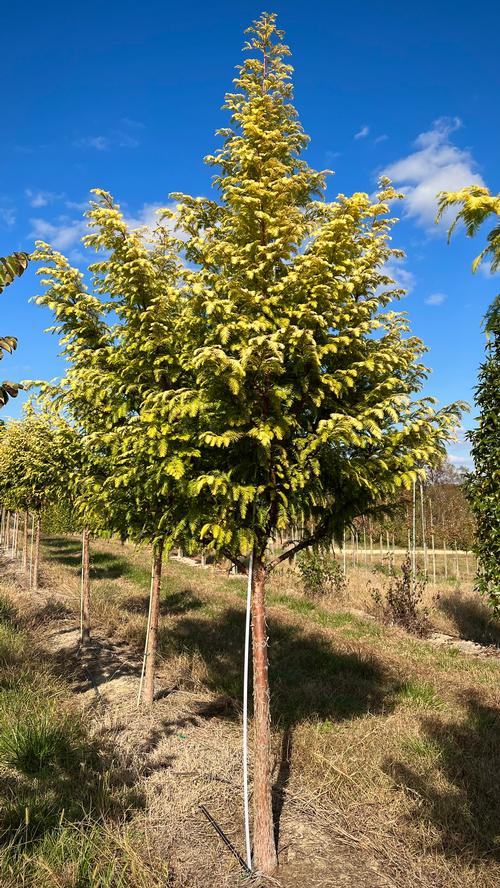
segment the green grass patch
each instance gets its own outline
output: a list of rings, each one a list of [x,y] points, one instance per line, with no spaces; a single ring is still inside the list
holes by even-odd
[[[0,663],[2,667],[0,689],[0,882],[6,888],[22,885],[26,888],[52,888],[56,885],[80,888],[144,888],[161,884],[160,873],[166,874],[161,864],[151,872],[138,854],[123,841],[125,821],[141,803],[130,775],[115,761],[114,748],[103,738],[92,738],[88,728],[88,717],[71,703],[69,690],[50,668],[49,655],[38,649],[29,632],[16,628],[17,614],[7,599],[0,598]]]
[[[438,709],[444,705],[444,701],[439,697],[434,686],[427,682],[410,681],[405,682],[399,690],[397,694],[397,700],[401,703],[409,705],[427,708]]]
[[[404,738],[401,742],[401,748],[412,758],[425,759],[435,761],[440,755],[440,750],[438,745],[428,738],[422,738],[414,735]]]

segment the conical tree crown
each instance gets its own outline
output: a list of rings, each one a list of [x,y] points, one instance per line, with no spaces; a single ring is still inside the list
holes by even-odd
[[[338,536],[345,521],[392,495],[399,485],[410,485],[418,469],[442,452],[457,413],[456,406],[437,413],[429,400],[411,400],[427,373],[419,358],[425,349],[421,341],[409,335],[406,317],[385,307],[402,293],[384,270],[388,260],[402,254],[390,246],[389,201],[399,196],[385,179],[375,201],[363,192],[328,203],[318,199],[324,188],[325,174],[314,172],[299,156],[307,141],[292,104],[291,68],[284,60],[289,54],[273,16],[265,15],[252,27],[246,47],[254,55],[239,68],[235,92],[226,96],[232,127],[222,130],[223,148],[207,162],[220,168],[215,181],[219,201],[179,196],[178,225],[184,230],[190,312],[189,361],[194,373],[192,389],[183,391],[177,399],[179,414],[196,416],[196,433],[204,449],[191,489],[203,514],[203,495],[207,495],[204,531],[221,545],[243,549],[253,537],[248,525],[252,524],[262,544],[279,529],[308,522]]]
[[[279,278],[281,264],[289,260],[301,247],[310,227],[311,217],[303,211],[310,208],[311,199],[321,193],[325,186],[324,174],[313,171],[299,156],[309,140],[303,130],[292,102],[291,66],[283,61],[291,52],[282,41],[283,33],[275,28],[275,15],[265,15],[248,30],[251,36],[244,48],[258,56],[247,60],[240,68],[235,83],[238,91],[226,95],[225,108],[231,112],[232,128],[219,131],[224,139],[224,146],[215,156],[207,158],[208,162],[220,168],[220,174],[214,178],[226,210],[222,218],[222,234],[245,249],[234,271],[244,272],[251,266],[251,281],[267,286]]]

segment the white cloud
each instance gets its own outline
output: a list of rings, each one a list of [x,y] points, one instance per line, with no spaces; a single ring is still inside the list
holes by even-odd
[[[92,148],[99,151],[107,151],[111,147],[111,143],[108,137],[101,135],[91,136],[81,138],[75,143],[76,147],[88,148]]]
[[[493,272],[492,269],[492,263],[488,260],[483,260],[478,267],[478,271],[486,277],[495,276],[500,276],[500,268]]]
[[[438,306],[444,303],[447,298],[446,294],[441,293],[437,292],[429,295],[424,301],[426,305],[433,306]]]
[[[130,118],[124,117],[121,121],[123,125],[132,129],[146,129],[145,124],[140,121],[135,120]]]
[[[89,233],[87,219],[75,219],[65,215],[60,215],[57,219],[50,221],[39,217],[31,219],[31,234],[35,239],[39,239],[47,242],[56,249],[66,253],[71,261],[81,262],[84,257],[79,249],[79,244],[83,236]],[[124,211],[124,219],[130,229],[146,228],[144,239],[148,243],[148,234],[152,233],[158,219],[157,213],[160,209],[176,207],[173,203],[147,203],[134,214],[129,215]],[[172,228],[167,219],[165,227]]]
[[[42,190],[33,190],[29,188],[25,190],[25,194],[31,206],[35,208],[40,208],[56,200],[61,199],[64,195]]]
[[[157,214],[158,210],[164,207],[166,204],[156,203],[145,203],[141,209],[134,215],[128,216],[125,212],[124,217],[127,224],[130,229],[136,229],[146,226],[150,229],[154,228],[158,219]]]
[[[405,265],[405,259],[399,260],[391,260],[383,267],[383,273],[392,278],[395,282],[391,287],[403,288],[409,294],[415,288],[415,276]]]
[[[46,241],[52,245],[55,249],[63,251],[67,250],[77,243],[87,231],[87,224],[85,220],[73,220],[66,216],[60,216],[55,223],[39,218],[34,218],[30,220],[32,227],[31,233],[34,238]]]
[[[115,148],[134,148],[138,147],[140,143],[137,137],[121,129],[117,129],[112,131],[106,135],[101,134],[97,135],[82,137],[75,141],[74,145],[79,148],[90,148],[101,152],[105,152]],[[135,132],[141,128],[140,124],[135,124],[131,121],[127,121],[126,125],[129,129],[133,127]]]
[[[386,134],[381,134],[374,139],[374,144],[376,145],[381,143],[389,139],[389,136]]]
[[[466,468],[472,469],[474,464],[471,456],[466,454],[462,455],[448,452],[448,459],[454,464],[458,466],[462,466]]]
[[[64,203],[67,208],[74,209],[81,211],[85,211],[89,209],[89,200],[81,201],[82,202],[68,200]]]
[[[2,206],[0,209],[0,222],[4,225],[8,227],[12,227],[16,222],[16,212],[14,208],[9,206]]]
[[[370,129],[368,125],[363,125],[361,129],[354,135],[354,139],[358,140],[361,139],[365,138],[369,135]]]
[[[387,166],[383,171],[406,195],[406,215],[415,219],[418,224],[427,228],[433,227],[437,209],[437,196],[440,191],[457,190],[469,184],[485,184],[469,151],[458,147],[451,142],[450,135],[462,125],[458,118],[439,118],[429,131],[420,134],[414,143],[417,150]]]
[[[136,229],[146,227],[148,231],[152,231],[158,222],[158,211],[162,209],[175,209],[176,204],[172,202],[165,202],[163,203],[153,202],[151,203],[145,203],[142,208],[133,215],[128,216],[125,211],[124,216],[125,221],[130,229]],[[163,222],[164,226],[172,231],[173,225],[170,220],[166,219]]]

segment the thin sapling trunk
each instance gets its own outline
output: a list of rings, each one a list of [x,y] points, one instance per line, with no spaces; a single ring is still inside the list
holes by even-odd
[[[29,512],[25,510],[24,514],[23,533],[23,554],[22,567],[24,572],[27,572],[28,568],[29,535]]]
[[[90,616],[90,536],[88,528],[84,528],[82,535],[82,559],[81,582],[81,640],[82,644],[87,644],[90,640],[91,629]]]
[[[271,875],[277,867],[277,856],[274,835],[272,800],[270,697],[268,667],[268,645],[266,619],[265,590],[266,573],[264,564],[260,558],[256,558],[253,567],[252,624],[254,716],[254,772],[253,795],[254,821],[254,865],[256,870],[266,875]]]
[[[144,656],[145,660],[143,694],[144,704],[149,707],[153,704],[155,687],[156,658],[157,654],[161,583],[163,544],[161,540],[154,549],[150,607],[149,616],[149,623]]]
[[[32,581],[32,590],[38,591],[39,579],[40,543],[41,533],[41,518],[40,514],[37,514],[35,520],[35,527],[34,550],[33,560]]]

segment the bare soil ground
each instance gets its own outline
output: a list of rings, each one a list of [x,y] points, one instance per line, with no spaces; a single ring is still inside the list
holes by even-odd
[[[281,574],[270,587],[270,625],[275,751],[275,807],[281,866],[275,882],[285,888],[308,886],[378,888],[492,888],[500,883],[500,803],[493,779],[500,765],[499,664],[493,656],[471,656],[447,642],[438,647],[377,623],[362,613],[369,608],[369,577],[351,577],[347,601],[312,603],[303,598],[294,575]],[[71,682],[71,688],[92,721],[95,734],[116,747],[145,798],[144,810],[132,816],[170,866],[174,888],[211,888],[242,885],[242,871],[198,809],[204,804],[239,850],[243,848],[241,800],[241,651],[244,580],[171,559],[166,567],[156,704],[149,714],[136,707],[145,626],[149,577],[148,552],[108,541],[94,543],[92,588],[95,626],[91,645],[82,653],[78,641],[78,540],[70,538],[46,539],[42,590],[30,594],[16,565],[3,562],[1,584],[35,632],[39,646]],[[436,628],[458,636],[464,609],[481,609],[470,590],[444,590],[454,605],[440,611],[435,595],[430,604],[438,614]],[[481,611],[481,631],[496,632]]]

